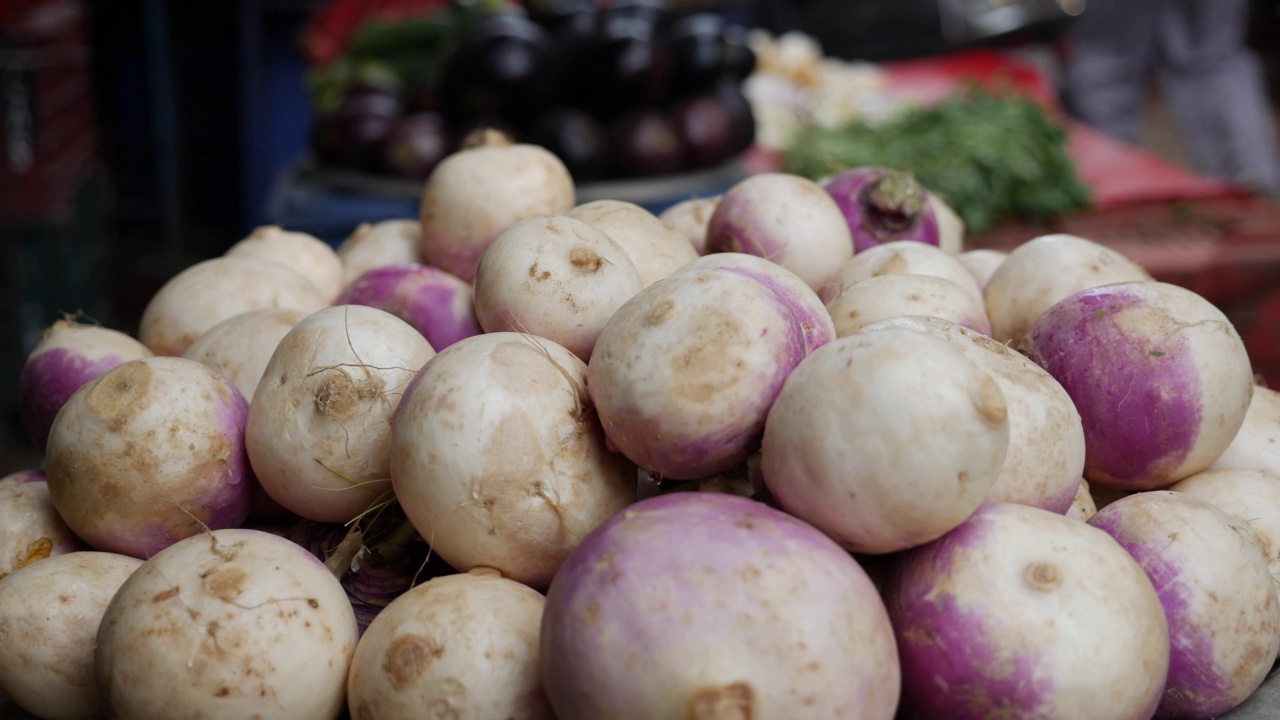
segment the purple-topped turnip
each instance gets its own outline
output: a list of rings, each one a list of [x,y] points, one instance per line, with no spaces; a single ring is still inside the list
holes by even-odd
[[[799,176],[781,173],[763,173],[751,176],[730,188],[720,200],[706,230],[708,252],[738,252],[766,258],[792,271],[817,292],[854,253],[849,228],[838,205],[817,183]]]
[[[326,243],[307,233],[287,231],[277,226],[262,226],[257,228],[247,237],[235,244],[224,253],[224,257],[239,257],[269,262],[289,268],[307,278],[327,300],[332,300],[343,287],[343,264],[336,251]]]
[[[1229,514],[1250,524],[1257,533],[1272,575],[1280,582],[1280,477],[1249,469],[1219,469],[1205,471],[1182,480],[1168,488],[1172,491],[1184,493],[1200,499]]]
[[[1210,466],[1211,469],[1237,468],[1259,470],[1280,478],[1280,392],[1258,384],[1254,387],[1249,406],[1242,424],[1229,445]]]
[[[676,203],[662,212],[658,217],[678,232],[687,237],[698,255],[705,255],[707,251],[707,228],[719,202],[720,196],[708,198],[693,198]]]
[[[1249,524],[1187,494],[1165,491],[1136,492],[1101,509],[1088,523],[1114,537],[1145,571],[1163,604],[1169,630],[1171,653],[1167,678],[1156,716],[1173,720],[1194,720],[1214,717],[1233,709],[1255,691],[1267,676],[1280,649],[1280,600],[1257,534]],[[1091,663],[1106,656],[1093,653]]]
[[[978,301],[982,303],[982,292],[977,283],[957,258],[947,254],[935,246],[913,241],[892,241],[865,250],[845,261],[827,284],[817,289],[824,302],[830,302],[846,287],[858,282],[883,275],[925,275],[946,279],[971,292]]]
[[[68,319],[58,321],[48,328],[25,362],[19,381],[20,411],[23,426],[30,441],[39,452],[44,452],[50,428],[57,413],[76,390],[103,372],[128,361],[152,356],[152,352],[142,343],[119,331]]]
[[[987,720],[994,718],[1052,718],[1056,720],[1129,720],[1150,718],[1159,700],[1170,661],[1170,638],[1161,601],[1139,564],[1106,534],[1077,521],[1018,504],[995,503],[982,506],[965,522],[937,540],[896,558],[883,594],[902,657],[903,717],[925,720]]]
[[[239,391],[218,372],[197,362],[181,358],[156,357],[128,362],[108,371],[76,392],[55,419],[50,435],[46,463],[49,492],[60,516],[78,536],[96,549],[145,558],[178,541],[205,530],[238,526],[247,517],[250,498],[256,483],[245,452],[244,435],[249,406]]]
[[[938,223],[926,189],[909,173],[882,167],[863,167],[847,170],[824,182],[825,189],[836,202],[844,216],[851,232],[855,254],[882,243],[898,240],[910,240],[938,246],[940,242]]]
[[[619,245],[632,261],[640,275],[642,286],[646,287],[666,277],[700,256],[684,236],[643,208],[633,203],[613,200],[599,200],[576,206],[565,214],[569,217],[597,228]]]
[[[334,301],[336,305],[350,304],[373,307],[394,315],[417,329],[437,351],[462,339],[483,332],[476,318],[472,285],[440,269],[415,263],[384,266],[372,269],[351,282]]]
[[[1228,447],[1244,420],[1254,386],[1250,360],[1242,340],[1224,314],[1203,297],[1175,285],[1148,281],[1107,285],[1075,294],[1053,306],[1033,323],[1023,343],[1023,351],[1062,385],[1080,412],[1086,436],[1085,476],[1091,483],[1131,490],[1145,490],[1163,487],[1207,468]]]
[[[965,229],[964,222],[945,200],[935,193],[926,192],[927,201],[934,214],[938,230],[938,247],[949,255],[956,256],[961,255],[964,249]]]
[[[760,503],[725,493],[678,492],[644,500],[617,514],[589,536],[567,560],[549,589],[541,633],[541,675],[559,720],[626,718],[632,720],[778,718],[890,720],[900,699],[898,657],[885,608],[865,571],[845,552],[809,525]]]
[[[74,534],[59,514],[51,498],[44,473],[35,469],[11,474],[0,479],[0,580],[15,571],[48,558],[84,549],[82,541]]]
[[[251,402],[264,372],[278,344],[289,331],[309,314],[292,308],[265,308],[240,314],[227,319],[202,334],[182,353],[182,357],[197,361],[218,371],[230,380],[245,397],[247,401]]]
[[[984,335],[990,335],[991,329],[982,300],[970,290],[947,279],[928,275],[906,274],[884,274],[842,286],[838,294],[828,302],[826,308],[832,319],[838,337],[845,337],[873,323],[904,316],[924,316],[940,318],[955,323]]]
[[[421,263],[421,226],[417,220],[392,219],[372,224],[363,222],[338,247],[337,251],[344,265],[343,283],[345,287],[370,270],[386,266]]]

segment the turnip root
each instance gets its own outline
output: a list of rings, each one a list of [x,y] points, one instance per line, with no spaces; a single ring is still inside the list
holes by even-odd
[[[483,332],[475,316],[473,285],[441,270],[421,264],[399,264],[373,269],[353,281],[338,297],[334,304],[351,304],[375,307],[398,317],[417,329],[437,351],[462,339]]]
[[[1166,490],[1133,494],[1100,510],[1088,523],[1112,535],[1145,570],[1164,607],[1171,639],[1171,653],[1167,680],[1156,715],[1161,718],[1188,719],[1212,718],[1233,708],[1248,697],[1265,679],[1280,648],[1280,602],[1256,533],[1245,521],[1235,518],[1194,497]],[[1096,653],[1089,658],[1095,662],[1105,656]]]
[[[613,200],[598,200],[574,207],[565,214],[600,230],[621,247],[632,261],[641,278],[642,286],[646,287],[669,275],[700,256],[684,236],[643,208],[632,203]]]
[[[909,316],[880,322],[864,328],[863,332],[895,327],[924,332],[947,340],[968,359],[992,376],[1004,394],[1008,410],[1009,442],[1004,463],[985,501],[1026,504],[1060,514],[1067,512],[1078,494],[1085,460],[1084,432],[1080,416],[1067,393],[1053,377],[1022,355],[986,336],[939,318]]]
[[[929,193],[908,173],[881,167],[862,167],[849,170],[825,181],[824,188],[834,199],[845,217],[851,232],[855,254],[877,245],[897,240],[908,240],[938,246],[940,242],[940,233],[933,203],[928,200]]]
[[[1082,522],[1086,522],[1096,514],[1098,509],[1087,481],[1082,478],[1077,494],[1065,516]]]
[[[778,718],[890,720],[899,697],[899,662],[885,609],[865,572],[850,556],[812,527],[759,503],[724,493],[680,492],[641,501],[608,520],[570,556],[548,591],[541,636],[542,677],[559,720],[626,718],[630,720]]]
[[[482,565],[500,571],[505,577],[536,587],[545,587],[565,557],[594,527],[630,502],[636,490],[636,470],[622,456],[609,452],[585,386],[586,365],[568,350],[546,339],[500,331],[468,338],[441,352],[419,372],[405,393],[393,424],[390,448],[392,482],[397,499],[419,533],[448,564],[463,572]]]
[[[367,272],[378,268],[406,264],[421,264],[421,224],[416,220],[405,220],[393,219],[372,224],[363,223],[337,247],[337,252],[344,265],[343,283],[345,287]]]
[[[414,720],[426,713],[441,717],[476,718],[508,718],[512,720],[551,720],[553,715],[541,685],[538,662],[539,635],[545,600],[538,592],[490,571],[479,571],[433,579],[399,596],[376,618],[357,646],[347,683],[352,720]]]
[[[333,720],[344,709],[346,677],[357,640],[354,614],[339,583],[329,569],[296,544],[274,535],[247,529],[225,529],[199,535],[175,544],[145,562],[126,580],[107,607],[97,637],[93,674],[110,717],[142,720],[180,718],[260,718],[264,720]]]
[[[887,328],[841,338],[813,352],[791,374],[768,415],[762,446],[761,470],[769,491],[782,508],[822,530],[848,550],[865,553],[890,553],[931,541],[963,522],[986,498],[1004,462],[1010,434],[1006,399],[998,383],[946,340],[913,330]]]
[[[140,323],[139,340],[157,355],[179,356],[202,334],[224,320],[247,311],[276,307],[292,308],[310,313],[328,306],[329,300],[306,278],[288,267],[258,260],[239,257],[220,257],[198,263],[179,273],[162,286],[145,308]]]
[[[721,197],[719,196],[708,198],[692,198],[675,204],[663,211],[658,217],[688,239],[698,255],[705,255],[707,251],[707,227]]]
[[[609,440],[621,452],[642,467],[670,479],[699,479],[727,470],[743,462],[757,448],[766,414],[787,376],[809,351],[809,338],[787,299],[771,287],[730,267],[681,272],[642,291],[622,306],[600,333],[588,370],[588,386]]]
[[[627,253],[604,233],[590,224],[565,216],[550,216],[522,220],[496,237],[481,260],[475,280],[475,312],[485,332],[523,332],[548,339],[568,349],[585,362],[589,360],[598,335],[615,311],[643,287],[640,275]]]
[[[961,253],[955,257],[974,279],[980,288],[984,290],[991,277],[1007,256],[1006,252],[988,249],[976,249]]]
[[[781,173],[763,173],[750,176],[735,185],[724,194],[708,224],[706,234],[708,252],[740,252],[768,259],[792,271],[817,292],[832,278],[838,268],[854,254],[848,225],[838,205],[817,183],[799,176]]]
[[[1219,469],[1202,472],[1175,483],[1168,490],[1184,493],[1197,498],[1251,525],[1257,534],[1273,577],[1280,581],[1280,478],[1257,470],[1241,469]]]
[[[1140,566],[1113,539],[1086,524],[1023,505],[998,503],[981,506],[967,521],[937,540],[898,557],[883,593],[902,657],[904,718],[971,720],[1001,717],[1065,720],[1127,720],[1151,717],[1160,698],[1170,660],[1170,638],[1161,601]]]
[[[251,402],[264,372],[278,344],[288,332],[309,314],[303,311],[289,308],[266,308],[236,315],[221,322],[201,335],[182,353],[182,357],[199,362],[218,371],[231,381],[246,399]]]
[[[1150,281],[1109,285],[1084,291],[1062,301],[1038,318],[1024,340],[1024,350],[1031,359],[1055,377],[1071,397],[1083,421],[1086,440],[1085,476],[1091,483],[1133,490],[1160,488],[1207,468],[1229,445],[1244,420],[1253,387],[1251,364],[1242,340],[1223,313],[1199,295],[1178,286]]]
[[[148,357],[153,354],[146,346],[122,332],[94,325],[79,323],[69,319],[58,321],[48,328],[25,362],[19,382],[20,414],[25,432],[31,442],[40,453],[44,452],[50,428],[57,413],[75,391],[104,371],[128,361]]]
[[[331,301],[342,290],[344,269],[342,261],[334,249],[314,236],[304,233],[287,231],[277,226],[262,226],[257,228],[247,237],[235,244],[223,254],[227,257],[239,257],[274,263],[291,269],[307,278],[320,292],[325,299]]]
[[[1280,478],[1280,393],[1264,386],[1255,386],[1244,421],[1226,449],[1210,464],[1210,469],[1240,468],[1262,471]]]
[[[281,341],[264,372],[250,409],[245,439],[249,459],[264,490],[283,507],[307,519],[343,523],[359,515],[388,490],[391,421],[403,391],[418,370],[435,354],[430,345],[415,328],[383,310],[357,305],[340,305],[314,313],[295,326]]]
[[[197,362],[181,358],[155,357],[128,362],[108,371],[76,392],[58,415],[51,430],[46,459],[48,486],[54,505],[69,527],[95,549],[144,558],[203,529],[236,527],[245,519],[255,482],[243,446],[248,405],[237,389],[219,373]]]
[[[971,293],[982,303],[982,292],[977,283],[957,258],[947,254],[935,246],[913,241],[892,241],[862,251],[842,264],[829,283],[818,289],[823,302],[830,302],[846,288],[857,282],[884,275],[926,275],[949,280]]]
[[[929,206],[933,212],[938,230],[938,247],[949,255],[956,256],[961,255],[964,249],[965,229],[964,222],[948,203],[935,193],[926,192],[926,198]]]
[[[468,281],[473,280],[476,268],[487,246],[501,232],[522,219],[535,216],[564,213],[574,206],[575,188],[570,172],[555,155],[538,145],[512,144],[499,133],[487,130],[477,144],[451,154],[438,164],[426,182],[420,208],[422,261]]]
[[[1037,237],[1015,248],[988,279],[984,290],[987,312],[992,324],[993,337],[1018,347],[1024,336],[1039,316],[1060,301],[1081,291],[1105,285],[1150,280],[1151,276],[1145,269],[1112,249],[1084,238],[1065,234],[1054,234]]]
[[[22,471],[0,479],[0,579],[38,561],[83,549],[83,545],[58,514],[50,496],[44,473],[39,471]]]
[[[889,274],[868,278],[843,287],[840,291],[826,306],[834,325],[837,337],[846,337],[871,324],[893,318],[907,316],[925,316],[939,318],[952,322],[984,335],[990,335],[991,329],[982,301],[970,291],[947,279],[926,275],[902,274]]]
[[[102,715],[93,677],[93,659],[98,628],[111,598],[142,561],[128,556],[99,552],[72,552],[26,568],[0,582],[0,691],[36,716],[50,720],[88,720]]]

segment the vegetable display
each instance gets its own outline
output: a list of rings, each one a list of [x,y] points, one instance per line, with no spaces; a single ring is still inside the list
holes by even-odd
[[[886,238],[862,247],[830,185],[783,173],[763,174],[659,216],[629,201],[577,201],[575,179],[549,150],[479,136],[482,146],[455,151],[429,175],[419,220],[361,223],[335,251],[285,228],[259,228],[225,254],[178,273],[148,303],[139,338],[58,323],[21,377],[50,425],[42,466],[0,478],[0,714],[13,702],[42,717],[445,718],[724,720],[771,718],[1125,720],[1217,718],[1259,693],[1279,654],[1280,400],[1254,382],[1248,354],[1226,315],[1193,291],[1153,279],[1141,266],[1087,237],[1033,237],[1007,254],[977,254],[943,238]],[[639,1],[616,4],[620,20],[661,10]],[[690,63],[707,48],[689,41]]]

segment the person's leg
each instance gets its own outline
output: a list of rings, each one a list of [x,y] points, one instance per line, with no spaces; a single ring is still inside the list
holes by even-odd
[[[1134,144],[1139,141],[1142,127],[1142,108],[1155,55],[1154,17],[1166,0],[1090,0],[1084,12],[1075,20],[1066,37],[1065,91],[1068,110],[1079,119],[1114,136]]]
[[[1158,24],[1162,91],[1201,172],[1246,183],[1270,192],[1280,191],[1280,159],[1261,65],[1244,43],[1249,7],[1248,0],[1174,0],[1162,11]]]

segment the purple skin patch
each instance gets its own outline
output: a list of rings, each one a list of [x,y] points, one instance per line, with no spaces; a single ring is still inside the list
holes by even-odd
[[[348,285],[335,301],[335,305],[351,304],[373,307],[397,316],[417,329],[437,352],[460,340],[483,332],[475,316],[471,288],[466,282],[437,268],[416,264],[401,264],[370,270]]]
[[[1168,486],[1194,446],[1202,424],[1200,380],[1186,340],[1174,330],[1153,338],[1128,334],[1116,320],[1127,311],[1146,309],[1146,299],[1127,284],[1106,286],[1082,292],[1055,305],[1034,323],[1024,343],[1027,355],[1062,385],[1081,415],[1086,441],[1085,478],[1127,490],[1147,490]]]
[[[1134,536],[1125,525],[1125,504],[1114,504],[1101,509],[1087,524],[1108,533],[1133,557],[1150,579],[1163,606],[1170,631],[1170,663],[1164,692],[1159,703],[1158,715],[1163,718],[1207,718],[1229,710],[1236,703],[1222,700],[1231,696],[1233,684],[1214,669],[1214,640],[1211,632],[1195,624],[1191,607],[1195,590],[1178,579],[1189,560],[1166,534],[1149,525],[1143,526],[1155,530],[1154,537],[1144,538]]]
[[[907,182],[909,177],[886,168],[864,167],[850,170],[831,179],[824,187],[840,208],[849,226],[854,244],[855,254],[884,243],[900,240],[916,241],[935,246],[940,245],[940,235],[936,217],[924,189],[912,180]],[[892,206],[881,203],[886,211],[878,210],[872,198],[877,186],[888,178],[896,176],[896,180],[913,192],[898,193]]]
[[[901,555],[884,595],[898,643],[903,679],[902,707],[907,716],[977,720],[994,717],[1049,718],[1054,690],[1051,673],[1041,671],[1039,659],[1034,653],[1008,654],[994,642],[1001,620],[998,602],[967,611],[959,606],[954,597],[938,587],[939,580],[949,577],[955,562],[963,562],[968,551],[991,542],[987,537],[987,515],[1003,512],[1000,504],[982,505],[969,519],[942,537]]]
[[[20,403],[23,426],[31,442],[39,452],[44,453],[52,424],[58,412],[76,390],[105,371],[120,365],[123,361],[118,355],[110,354],[97,359],[90,359],[79,353],[64,347],[55,347],[36,355],[25,364],[20,377]]]
[[[36,469],[30,470],[22,470],[0,478],[0,486],[11,484],[19,484],[33,482],[46,482],[46,476],[43,471]]]
[[[825,308],[820,302],[805,302],[804,298],[798,295],[797,291],[765,273],[742,267],[726,266],[717,269],[738,274],[755,280],[771,290],[778,299],[790,309],[801,329],[806,355],[833,340],[830,319]]]

